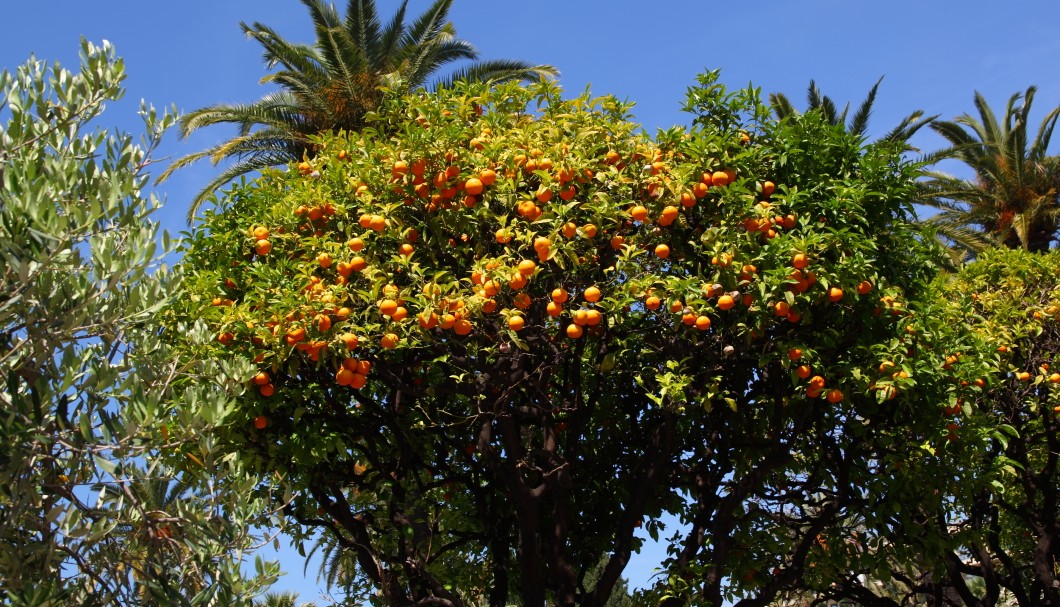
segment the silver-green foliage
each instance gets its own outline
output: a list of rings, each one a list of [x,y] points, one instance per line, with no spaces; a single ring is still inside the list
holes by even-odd
[[[146,134],[139,139],[92,126],[106,104],[121,98],[124,66],[109,44],[82,43],[80,72],[31,59],[14,73],[0,72],[0,345],[0,602],[15,605],[241,604],[250,600],[276,572],[275,565],[258,561],[256,576],[244,576],[239,565],[256,540],[248,533],[262,509],[237,461],[215,462],[210,456],[209,427],[223,421],[227,396],[222,385],[203,386],[203,376],[224,377],[207,369],[180,369],[156,326],[168,300],[181,295],[180,277],[159,262],[171,245],[151,216],[161,203],[145,191],[150,154],[176,117],[141,104]]]

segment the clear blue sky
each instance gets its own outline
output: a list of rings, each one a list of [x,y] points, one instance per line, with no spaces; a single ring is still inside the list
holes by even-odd
[[[704,69],[722,68],[722,79],[731,89],[751,83],[767,92],[782,92],[803,108],[807,84],[812,78],[833,100],[858,104],[878,77],[884,76],[869,129],[882,134],[915,108],[950,119],[974,110],[973,91],[981,91],[994,109],[1002,113],[1009,96],[1034,84],[1039,88],[1032,117],[1035,128],[1047,109],[1060,104],[1060,3],[1055,0],[1012,0],[1006,3],[982,0],[762,0],[752,3],[661,0],[538,0],[530,3],[501,0],[456,0],[451,16],[460,36],[478,46],[483,58],[517,58],[558,67],[563,87],[575,94],[591,84],[594,94],[610,93],[636,102],[635,116],[649,131],[687,122],[679,109],[685,90]],[[135,131],[138,100],[185,111],[220,102],[251,102],[266,91],[258,82],[264,73],[258,46],[240,33],[239,22],[261,21],[295,42],[312,41],[310,21],[303,5],[295,0],[186,0],[180,3],[122,0],[48,0],[18,3],[8,0],[3,7],[4,31],[0,39],[0,67],[12,69],[31,55],[76,67],[79,37],[111,41],[125,60],[128,74],[126,100],[107,109],[102,124]],[[168,201],[159,218],[170,232],[180,232],[190,199],[215,172],[204,163],[179,172],[157,192]],[[199,131],[185,142],[169,137],[158,157],[176,157],[197,151],[231,136],[234,130],[221,126]],[[306,600],[318,598],[313,569],[304,581],[298,555],[285,550],[283,587],[298,589]],[[652,570],[649,557],[633,563],[627,573],[634,585],[643,584]],[[925,131],[914,142],[927,152],[941,146],[941,139]],[[396,0],[377,0],[380,14],[388,17],[399,4]],[[427,0],[411,0],[409,15],[417,15],[430,4]]]

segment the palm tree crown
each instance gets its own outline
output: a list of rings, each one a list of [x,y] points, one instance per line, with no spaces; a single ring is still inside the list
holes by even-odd
[[[936,121],[931,127],[947,140],[951,146],[933,155],[935,159],[953,158],[961,161],[973,171],[974,178],[964,179],[940,172],[931,172],[926,184],[931,195],[930,205],[940,211],[932,220],[944,235],[949,230],[974,234],[977,229],[980,237],[969,244],[956,237],[950,240],[966,254],[973,254],[989,244],[1036,251],[1048,250],[1060,231],[1060,157],[1047,155],[1053,129],[1060,114],[1060,105],[1046,115],[1033,138],[1028,138],[1029,116],[1036,88],[1032,86],[1023,93],[1016,93],[1009,99],[1003,119],[999,120],[982,95],[977,92],[974,97],[979,118],[965,114],[952,121]]]
[[[379,104],[384,88],[400,92],[426,86],[430,88],[448,87],[457,80],[478,81],[540,80],[558,74],[554,67],[513,60],[478,61],[478,51],[468,42],[457,38],[455,29],[447,19],[453,0],[435,0],[426,12],[410,23],[405,23],[407,0],[403,0],[394,16],[384,25],[378,18],[374,0],[348,0],[344,16],[340,16],[333,5],[323,0],[301,0],[311,13],[316,39],[312,45],[290,43],[266,25],[240,23],[244,32],[263,47],[266,69],[277,70],[263,77],[262,83],[274,83],[280,88],[249,104],[219,104],[192,111],[180,120],[182,138],[204,126],[229,122],[238,126],[237,136],[207,149],[178,159],[159,178],[164,181],[173,171],[206,157],[216,164],[226,159],[237,159],[202,190],[191,203],[189,221],[212,191],[237,177],[266,167],[296,162],[315,153],[310,137],[327,131],[362,129],[366,115]],[[427,82],[443,65],[462,60],[474,62],[449,75]]]
[[[813,79],[808,85],[806,112],[819,111],[830,124],[841,127],[847,132],[864,138],[868,127],[868,123],[878,90],[882,80],[882,76],[873,86],[847,124],[847,117],[850,107],[848,102],[840,113],[837,104],[827,95],[823,95]],[[882,137],[881,141],[906,142],[920,129],[938,116],[925,117],[923,110],[916,110],[907,116],[896,126]],[[783,93],[770,93],[769,98],[774,114],[780,119],[801,114]]]

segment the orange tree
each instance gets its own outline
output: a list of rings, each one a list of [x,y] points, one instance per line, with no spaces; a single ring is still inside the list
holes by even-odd
[[[947,324],[920,321],[908,302],[934,277],[935,246],[907,222],[917,169],[886,142],[866,146],[814,113],[775,121],[754,90],[726,92],[713,73],[688,92],[695,125],[645,136],[629,121],[628,106],[610,97],[563,99],[556,85],[477,87],[388,99],[361,133],[323,136],[320,156],[231,189],[188,238],[183,262],[193,294],[175,314],[194,320],[214,339],[189,343],[189,357],[245,359],[257,366],[216,445],[263,471],[290,496],[284,511],[304,529],[322,529],[352,557],[351,577],[389,605],[555,604],[603,605],[644,533],[658,538],[668,514],[686,522],[673,541],[658,601],[719,605],[726,594],[759,603],[808,577],[813,549],[855,508],[871,508],[864,486],[887,500],[898,480],[876,475],[876,464],[918,445],[945,442],[948,419],[938,411],[963,389],[941,366],[915,352],[956,350],[960,334]],[[831,494],[784,533],[764,533],[794,494]],[[918,476],[933,484],[946,460],[915,456]],[[584,583],[603,555],[606,563],[593,584]]]
[[[906,507],[914,515],[903,520],[893,512],[888,514],[894,537],[902,537],[901,548],[885,537],[871,547],[877,568],[869,579],[852,577],[821,591],[824,598],[860,598],[864,604],[1010,605],[1060,605],[1057,565],[1060,555],[1058,531],[1060,422],[1060,253],[1034,254],[1019,250],[989,250],[954,276],[942,277],[929,293],[931,297],[946,303],[935,315],[942,322],[970,323],[989,356],[981,359],[969,380],[979,385],[945,411],[959,423],[949,449],[967,449],[960,441],[972,426],[995,429],[986,432],[985,447],[963,463],[963,471],[949,475],[962,480],[948,491],[949,507],[942,509],[910,500]],[[972,362],[955,356],[942,363],[955,372]],[[890,578],[891,603],[880,597],[880,579]]]

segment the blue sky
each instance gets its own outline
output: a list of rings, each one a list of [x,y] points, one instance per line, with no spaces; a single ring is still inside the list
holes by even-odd
[[[649,131],[687,122],[679,109],[686,89],[703,70],[721,68],[723,82],[733,89],[751,83],[767,92],[782,92],[803,108],[807,84],[812,78],[834,101],[858,104],[877,78],[884,77],[870,125],[872,133],[884,133],[915,108],[950,119],[974,110],[973,91],[980,91],[996,111],[1002,112],[1009,97],[1033,84],[1039,86],[1032,118],[1034,128],[1048,109],[1060,105],[1060,3],[1055,0],[1015,0],[1005,3],[976,0],[819,0],[746,2],[541,0],[514,3],[501,0],[456,0],[451,16],[460,36],[478,46],[483,58],[517,58],[558,67],[563,87],[575,94],[591,85],[593,92],[636,101],[635,116]],[[268,90],[257,82],[265,73],[257,45],[243,36],[238,23],[261,21],[291,40],[311,42],[311,24],[302,4],[294,0],[187,0],[177,3],[124,0],[46,0],[39,2],[7,2],[3,9],[4,33],[0,38],[0,68],[13,69],[31,54],[75,68],[80,37],[110,41],[125,60],[128,74],[126,99],[107,109],[101,124],[136,132],[139,99],[185,111],[220,102],[250,102]],[[206,162],[178,172],[156,192],[168,201],[158,218],[172,233],[184,229],[189,200],[217,171]],[[234,130],[220,126],[199,131],[184,142],[170,135],[157,156],[160,162],[202,149],[232,135]],[[317,597],[313,566],[306,581],[296,554],[284,550],[285,587],[298,589],[307,600]],[[626,571],[634,585],[643,584],[651,572],[650,558],[641,558]],[[942,146],[942,139],[925,131],[913,141],[927,152]],[[390,16],[399,3],[394,0],[377,0],[381,16]],[[411,0],[409,15],[419,15],[430,3],[425,0]]]

